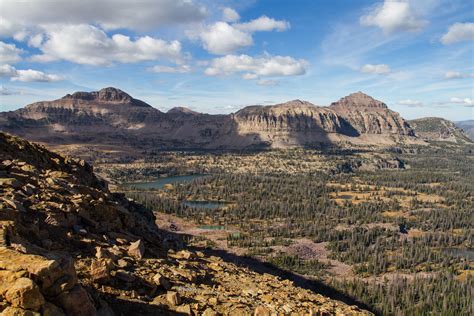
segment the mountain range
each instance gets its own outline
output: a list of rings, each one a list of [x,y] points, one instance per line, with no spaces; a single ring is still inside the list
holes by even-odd
[[[0,113],[0,130],[21,136],[30,140],[51,144],[91,144],[139,146],[143,148],[177,149],[255,149],[301,147],[315,147],[329,145],[377,145],[388,146],[396,144],[423,144],[428,139],[426,132],[422,138],[412,126],[419,126],[416,121],[408,122],[397,113],[389,109],[386,104],[360,92],[353,93],[327,106],[318,106],[306,101],[296,100],[269,106],[256,105],[246,107],[234,113],[226,115],[214,115],[199,113],[183,107],[172,109],[165,113],[142,101],[134,98],[119,89],[110,87],[93,92],[76,92],[65,96],[57,100],[37,102],[15,111]],[[466,136],[461,132],[463,140]]]

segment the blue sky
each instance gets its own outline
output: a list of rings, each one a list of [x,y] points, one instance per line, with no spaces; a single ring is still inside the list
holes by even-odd
[[[357,0],[297,0],[234,1],[188,0],[86,0],[74,2],[63,0],[48,1],[32,0],[27,1],[0,0],[0,111],[13,110],[35,101],[55,99],[75,91],[90,91],[109,86],[117,87],[164,111],[175,106],[185,106],[198,111],[213,113],[229,113],[250,104],[272,104],[295,99],[303,99],[318,105],[326,105],[352,92],[362,91],[383,101],[407,118],[438,116],[454,120],[474,119],[474,2],[467,0],[389,0],[381,1]]]

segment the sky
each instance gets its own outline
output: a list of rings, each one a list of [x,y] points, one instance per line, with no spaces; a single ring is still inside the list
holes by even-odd
[[[362,91],[384,102],[407,119],[437,115],[454,121],[474,119],[474,1],[470,0],[238,0],[80,0],[0,0],[0,111],[14,110],[36,101],[57,99],[74,91],[92,91],[111,86],[119,88],[163,111],[179,105],[205,113],[231,113],[247,105],[280,103],[299,98],[323,107],[352,92]]]

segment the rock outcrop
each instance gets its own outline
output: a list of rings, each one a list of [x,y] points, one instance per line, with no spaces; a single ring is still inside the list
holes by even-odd
[[[370,313],[295,286],[292,282],[267,274],[261,274],[196,250],[182,249],[182,241],[170,232],[158,230],[154,222],[154,216],[150,211],[118,194],[109,192],[107,185],[93,174],[92,167],[83,161],[59,155],[16,137],[0,132],[0,315],[172,315],[176,314],[195,315],[267,315],[271,314],[356,315]]]
[[[417,119],[409,121],[415,132],[418,136],[428,141],[437,141],[457,143],[470,143],[472,142],[469,137],[462,129],[458,127],[451,121],[440,118],[431,117],[429,118],[425,118]]]

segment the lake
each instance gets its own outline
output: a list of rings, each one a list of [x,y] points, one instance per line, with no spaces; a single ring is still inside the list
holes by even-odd
[[[193,174],[195,175],[172,176],[167,177],[159,178],[153,181],[147,182],[143,182],[125,183],[122,185],[136,189],[162,189],[165,185],[169,184],[173,184],[192,181],[198,178],[206,176],[202,174]]]

